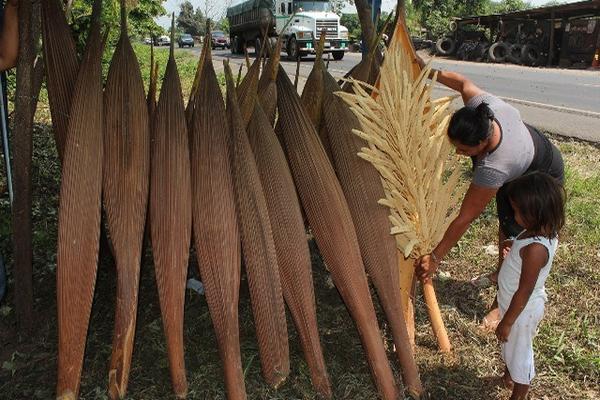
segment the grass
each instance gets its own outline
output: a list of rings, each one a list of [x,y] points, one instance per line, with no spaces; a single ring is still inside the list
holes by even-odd
[[[600,308],[600,273],[596,267],[600,261],[600,172],[597,167],[600,148],[585,143],[555,139],[563,153],[567,167],[568,217],[554,265],[547,283],[549,299],[545,318],[535,341],[537,377],[532,387],[532,399],[600,399],[600,328],[598,312]],[[417,299],[416,357],[424,384],[431,399],[504,399],[509,393],[498,386],[495,378],[502,370],[498,344],[493,335],[483,333],[478,326],[493,298],[493,290],[476,291],[467,283],[472,276],[492,270],[496,257],[483,250],[497,240],[495,211],[492,205],[472,226],[442,267],[445,272],[436,282],[438,297],[454,351],[448,355],[438,353],[421,298]],[[60,170],[49,124],[47,105],[42,95],[34,137],[33,204],[34,232],[34,277],[36,328],[33,338],[20,338],[15,333],[15,316],[12,290],[0,306],[0,399],[48,399],[55,393],[57,348],[55,287],[57,215]],[[320,335],[336,399],[375,399],[376,395],[355,326],[337,292],[331,285],[315,244],[311,243]],[[142,266],[136,339],[128,395],[129,399],[173,399],[151,256],[148,252]],[[217,347],[205,298],[189,290],[186,294],[185,337],[189,399],[225,399],[224,387]],[[115,269],[111,258],[105,250],[100,263],[81,385],[81,399],[106,399],[107,369],[111,348],[115,292]],[[242,355],[248,399],[316,399],[292,322],[288,321],[292,367],[288,381],[278,390],[270,389],[262,380],[247,285],[244,277],[241,290],[240,313]],[[10,218],[8,199],[5,193],[0,199],[0,250],[11,267]],[[191,87],[196,58],[188,52],[176,52],[185,99]],[[147,84],[149,65],[149,47],[135,45]],[[393,369],[399,374],[388,329],[377,309]],[[156,49],[161,73],[166,63],[168,49]],[[9,275],[9,291],[14,287],[14,278]]]

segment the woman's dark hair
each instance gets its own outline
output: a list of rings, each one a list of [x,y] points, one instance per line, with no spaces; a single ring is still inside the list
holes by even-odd
[[[449,124],[448,133],[450,140],[455,141],[467,146],[477,146],[491,135],[491,123],[494,119],[494,115],[492,111],[484,101],[479,106],[475,107],[466,106],[455,112],[452,117]]]
[[[522,217],[528,226],[528,230],[549,238],[557,236],[565,222],[565,214],[564,210],[566,197],[565,191],[562,185],[554,177],[542,172],[533,172],[522,176],[509,183],[507,187],[507,195],[515,207],[519,210]]]

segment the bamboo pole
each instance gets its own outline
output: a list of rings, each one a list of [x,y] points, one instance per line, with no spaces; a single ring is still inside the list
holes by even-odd
[[[397,250],[400,287],[400,292],[401,302],[409,336],[409,339],[414,351],[415,341],[414,307],[415,279],[415,275],[414,260],[411,258],[405,258],[404,254],[400,251]]]

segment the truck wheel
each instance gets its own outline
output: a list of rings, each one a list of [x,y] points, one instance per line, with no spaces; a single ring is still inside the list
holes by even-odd
[[[520,44],[513,44],[510,48],[508,59],[513,63],[517,64],[521,64],[522,60],[522,50],[523,46]]]
[[[542,64],[543,56],[542,56],[540,47],[534,44],[527,44],[522,47],[521,57],[523,64],[530,66],[537,66]]]
[[[488,52],[489,58],[492,62],[501,63],[505,62],[509,52],[509,45],[504,42],[496,42],[490,46]]]
[[[454,40],[448,37],[444,37],[439,39],[436,43],[436,47],[437,53],[444,56],[448,56],[454,53],[456,46],[456,44]]]
[[[342,51],[336,51],[332,53],[333,59],[337,61],[342,60],[344,58],[344,54],[346,54]]]
[[[288,57],[292,60],[297,60],[300,56],[297,42],[295,37],[293,36],[288,40],[287,49],[287,53]]]

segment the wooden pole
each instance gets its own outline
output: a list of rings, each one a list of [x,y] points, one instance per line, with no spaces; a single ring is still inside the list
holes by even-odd
[[[551,11],[550,28],[549,50],[549,54],[547,64],[549,66],[551,66],[553,62],[555,50],[554,39],[555,41],[555,11],[553,10]]]
[[[31,174],[32,166],[33,101],[33,65],[36,49],[33,38],[33,0],[24,0],[19,3],[18,17],[19,31],[19,53],[17,65],[16,86],[14,152],[14,186],[15,190],[12,214],[14,256],[15,264],[14,272],[15,278],[15,300],[18,328],[23,334],[31,333],[33,326],[32,238],[31,200],[32,184]]]
[[[438,342],[438,346],[441,352],[451,352],[451,347],[442,318],[431,278],[423,282],[423,291],[429,317],[433,332]]]
[[[414,260],[411,258],[405,258],[402,252],[398,251],[399,274],[400,284],[400,290],[401,302],[406,323],[410,342],[414,352],[415,340],[414,309],[414,301],[413,303],[415,288],[415,275]]]

